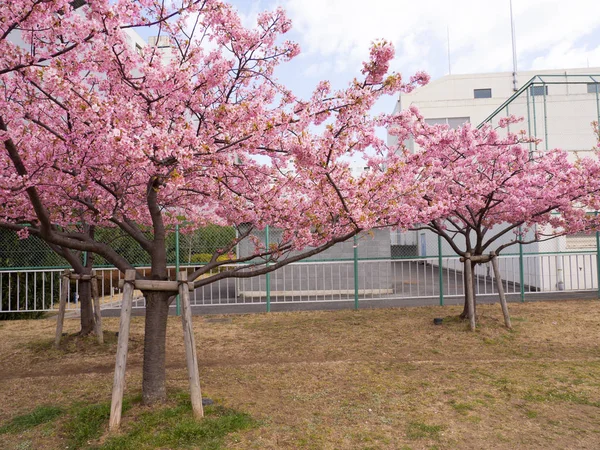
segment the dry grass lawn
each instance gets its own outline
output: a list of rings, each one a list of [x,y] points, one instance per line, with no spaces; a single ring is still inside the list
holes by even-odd
[[[571,301],[510,304],[514,331],[504,329],[499,305],[479,306],[479,330],[469,333],[466,324],[453,319],[461,311],[456,307],[432,307],[325,312],[299,312],[194,318],[203,393],[219,404],[247,413],[259,422],[255,428],[230,434],[224,448],[255,449],[596,449],[600,447],[600,301]],[[65,406],[110,401],[118,319],[104,319],[108,343],[100,347],[91,340],[68,338],[62,351],[52,349],[55,322],[51,320],[0,322],[0,425],[41,405]],[[0,448],[35,449],[65,448],[62,416],[49,425],[0,436]],[[168,383],[172,392],[188,389],[180,319],[171,317],[168,332]],[[127,377],[127,395],[140,394],[144,318],[133,319]],[[124,414],[124,430],[145,409],[138,404]],[[77,332],[77,320],[66,321],[65,332]],[[445,317],[443,326],[433,326],[433,317]]]

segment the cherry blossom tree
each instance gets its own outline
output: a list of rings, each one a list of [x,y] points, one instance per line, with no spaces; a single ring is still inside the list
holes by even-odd
[[[228,277],[249,277],[263,274],[322,251],[364,230],[385,224],[385,219],[403,227],[430,218],[428,204],[415,190],[413,181],[419,172],[377,138],[375,128],[389,123],[387,116],[373,117],[368,112],[380,96],[410,90],[429,78],[420,72],[405,83],[399,74],[388,73],[393,47],[384,41],[373,44],[368,61],[363,64],[361,79],[353,79],[345,90],[333,91],[328,82],[320,82],[309,99],[299,99],[273,76],[276,67],[299,53],[297,44],[281,39],[292,25],[282,9],[260,14],[255,29],[245,29],[233,8],[221,1],[207,0],[174,6],[172,12],[162,2],[96,2],[77,19],[65,1],[29,2],[32,13],[19,22],[48,33],[47,38],[36,38],[36,55],[17,49],[0,54],[0,139],[5,147],[0,160],[1,226],[38,236],[54,246],[97,254],[123,271],[134,265],[99,236],[79,230],[78,225],[114,227],[135,240],[151,259],[150,280],[168,280],[166,236],[177,224],[189,231],[210,223],[236,227],[239,236],[215,252],[209,262],[188,276],[197,288]],[[166,325],[171,293],[145,292],[146,304],[143,379],[143,400],[148,404],[165,400],[165,347]],[[126,23],[153,24],[156,33],[172,45],[167,49],[151,45],[137,50],[127,42],[123,28]],[[281,238],[266,248],[253,234],[268,225],[281,229]],[[387,168],[353,177],[349,161],[353,157],[375,167],[388,160]],[[242,239],[254,239],[253,254],[242,256],[233,251]],[[241,264],[230,270],[213,270],[231,262]],[[18,14],[4,5],[0,17]]]
[[[410,162],[422,168],[419,179],[422,198],[427,201],[431,210],[436,210],[441,214],[415,228],[430,231],[442,237],[463,262],[465,279],[465,305],[461,318],[475,318],[475,300],[474,277],[469,277],[473,282],[467,282],[467,273],[474,273],[475,265],[486,263],[510,246],[538,242],[591,227],[592,218],[585,214],[592,205],[590,196],[600,189],[600,167],[596,155],[570,161],[568,153],[560,150],[542,151],[531,151],[529,144],[536,142],[523,133],[516,134],[506,131],[507,125],[518,123],[520,119],[509,117],[501,120],[498,129],[486,124],[480,130],[468,123],[457,129],[451,129],[444,125],[428,125],[414,108],[400,116],[395,121],[406,121],[408,116],[413,119],[411,134],[420,149]],[[407,126],[401,126],[400,133],[407,133]],[[473,311],[468,307],[473,299]]]
[[[179,15],[185,10],[193,10],[200,2],[196,0],[185,2],[179,6],[146,2],[136,3],[124,0],[113,2],[87,2],[80,0],[47,1],[43,0],[26,0],[6,3],[0,10],[0,52],[3,56],[0,62],[0,76],[31,67],[44,67],[55,58],[64,58],[68,52],[74,51],[82,53],[82,48],[94,45],[95,39],[99,34],[109,35],[130,29],[136,30],[155,26]],[[80,307],[81,335],[89,334],[95,330],[94,317],[92,307],[90,281],[81,278],[78,291]],[[81,275],[90,275],[92,270],[94,255],[88,252],[88,258],[82,258],[81,251],[50,243],[50,247],[70,264],[75,273]],[[79,231],[86,233],[94,233],[94,226],[79,222]]]

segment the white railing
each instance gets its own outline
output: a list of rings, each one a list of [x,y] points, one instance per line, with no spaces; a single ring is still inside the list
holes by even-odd
[[[204,306],[265,304],[268,291],[270,303],[312,302],[322,303],[354,300],[357,293],[359,301],[428,298],[440,296],[440,258],[358,260],[355,268],[354,260],[300,262],[286,266],[270,274],[268,285],[266,275],[249,278],[225,278],[194,290],[191,296],[191,304]],[[596,253],[525,254],[521,263],[519,256],[500,256],[499,263],[505,293],[520,294],[522,283],[525,294],[591,290],[598,289]],[[0,291],[2,295],[0,313],[17,312],[56,311],[61,293],[61,269],[0,270]],[[117,269],[102,268],[96,269],[102,309],[120,308],[121,293],[118,287],[122,275]],[[444,256],[441,260],[441,275],[444,297],[459,297],[464,295],[463,280],[463,266],[457,257]],[[477,295],[497,295],[490,264],[481,264],[475,269],[475,286]],[[79,281],[72,281],[69,287],[67,311],[78,309]],[[134,308],[143,308],[145,303],[140,291],[135,294]],[[175,278],[175,267],[169,267],[169,276]],[[219,271],[230,269],[234,266],[222,266]],[[146,275],[150,268],[139,268]],[[355,285],[355,273],[359,276]]]

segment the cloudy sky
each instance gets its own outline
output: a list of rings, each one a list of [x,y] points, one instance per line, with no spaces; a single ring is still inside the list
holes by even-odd
[[[283,6],[293,21],[293,29],[287,36],[301,45],[302,54],[280,70],[278,76],[298,94],[307,96],[319,80],[329,79],[335,87],[343,87],[359,73],[361,62],[367,57],[370,41],[380,38],[393,42],[396,48],[396,57],[392,69],[408,76],[418,70],[426,70],[434,79],[448,74],[448,32],[449,30],[451,73],[474,73],[504,71],[512,71],[512,57],[509,0],[369,0],[234,0],[234,4],[248,26],[253,23],[258,12],[279,5]],[[597,0],[513,0],[513,8],[519,69],[524,70],[584,67],[600,67],[600,8]],[[380,102],[377,108],[383,111],[392,111],[395,99],[390,99]]]

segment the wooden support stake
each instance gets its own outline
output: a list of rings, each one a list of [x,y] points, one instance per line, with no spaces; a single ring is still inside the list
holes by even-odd
[[[96,277],[96,273],[94,270],[91,281],[91,291],[93,299],[94,308],[95,324],[95,330],[97,338],[99,344],[104,344],[103,335],[102,320],[101,311],[100,300],[98,288],[98,282]]]
[[[179,292],[179,281],[157,280],[136,280],[134,284],[136,290],[149,291],[171,292],[175,294]],[[193,281],[187,283],[189,291],[194,291],[195,289]],[[124,284],[124,280],[120,280],[118,284],[119,288],[122,289]]]
[[[189,291],[187,283],[187,271],[181,271],[179,278],[180,283],[179,288],[179,293],[182,305],[182,322],[185,346],[187,368],[190,387],[191,399],[194,416],[198,419],[204,417],[200,384],[195,340],[193,332],[192,317]]]
[[[62,337],[62,333],[67,300],[70,281],[69,280],[70,270],[65,270],[61,277],[61,293],[59,303],[59,309],[57,319],[57,324],[55,338],[55,347],[60,349],[60,342]]]
[[[470,258],[470,254],[466,252],[465,257],[465,273],[466,277],[465,284],[465,290],[469,311],[469,315],[470,327],[471,331],[475,331],[476,325],[475,311],[473,295],[473,276]]]
[[[125,284],[123,290],[122,304],[120,320],[119,334],[113,386],[109,427],[109,431],[116,431],[119,427],[121,419],[122,409],[123,394],[125,386],[125,375],[128,347],[128,339],[129,335],[131,314],[134,286],[136,271],[132,269],[125,272]]]
[[[504,318],[505,325],[508,329],[512,329],[508,308],[504,290],[500,273],[499,267],[495,253],[492,253],[492,256],[491,260],[495,278],[500,300],[500,302]]]
[[[72,280],[76,280],[87,281],[92,279],[94,275],[84,274],[85,275],[69,273],[69,278]]]

